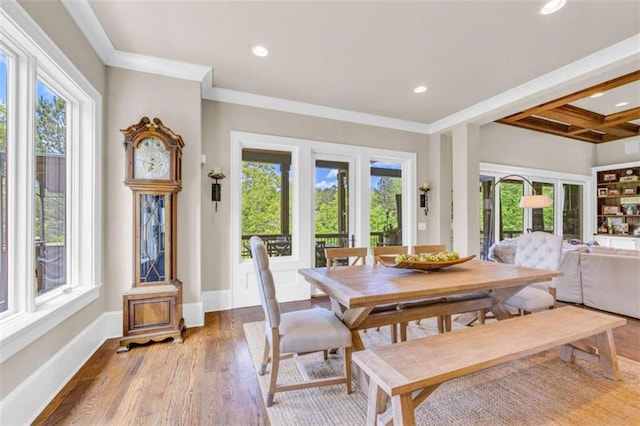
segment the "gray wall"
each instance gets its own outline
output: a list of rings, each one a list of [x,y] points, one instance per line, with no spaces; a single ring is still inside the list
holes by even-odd
[[[202,269],[202,291],[224,290],[230,288],[230,267],[227,252],[230,245],[229,223],[241,218],[230,217],[228,188],[227,181],[222,181],[222,202],[218,203],[218,212],[215,214],[210,198],[210,180],[206,174],[215,166],[222,166],[224,173],[229,174],[229,143],[231,130],[238,131],[298,138],[412,152],[417,152],[417,177],[419,183],[427,179],[427,171],[428,137],[425,135],[306,116],[282,112],[211,101],[203,101],[202,114],[203,138],[203,152],[207,158],[207,163],[202,171],[202,252],[203,256]]]
[[[120,130],[136,123],[144,116],[161,118],[163,124],[182,136],[185,144],[183,151],[183,189],[178,196],[178,268],[177,275],[183,282],[183,303],[200,302],[200,221],[201,185],[200,160],[202,131],[200,86],[198,82],[188,81],[108,67],[107,80],[108,113],[105,125],[106,137],[103,151],[105,176],[103,197],[105,206],[104,226],[105,232],[103,249],[105,258],[103,269],[107,311],[118,311],[122,309],[122,293],[131,287],[133,279],[133,244],[132,191],[123,184],[125,176],[125,154],[122,143],[123,136]]]
[[[557,171],[587,175],[591,174],[591,167],[595,165],[596,153],[596,145],[553,135],[521,129],[516,127],[494,123],[481,126],[480,131],[480,161],[485,162],[515,166]]]
[[[640,161],[640,137],[635,137],[618,141],[597,145],[597,151],[596,166],[636,161]]]

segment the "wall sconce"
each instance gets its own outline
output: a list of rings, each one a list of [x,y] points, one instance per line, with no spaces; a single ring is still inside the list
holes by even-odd
[[[214,183],[212,183],[212,201],[215,202],[215,212],[217,212],[217,205],[220,200],[221,202],[221,184],[217,181],[224,179],[225,175],[221,171],[221,167],[214,167],[212,171],[208,173],[208,177],[214,179]]]
[[[424,208],[424,212],[425,216],[427,216],[429,211],[428,206],[428,193],[430,190],[430,183],[428,182],[423,182],[421,187],[419,189],[422,193],[420,196],[420,208]]]

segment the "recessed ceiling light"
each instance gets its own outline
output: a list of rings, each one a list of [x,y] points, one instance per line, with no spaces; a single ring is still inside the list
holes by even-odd
[[[418,86],[413,90],[414,92],[415,93],[423,93],[427,91],[427,88],[428,87],[420,85],[422,86]]]
[[[615,107],[622,107],[628,105],[628,102],[624,101],[626,102],[620,102],[616,104],[615,103]]]
[[[590,96],[590,98],[598,98],[604,95],[604,93],[603,92],[600,92],[596,93]]]
[[[558,11],[564,7],[566,3],[566,0],[551,0],[546,3],[539,13],[543,15],[547,15],[552,14]]]
[[[267,48],[263,46],[259,45],[257,45],[252,48],[252,50],[253,54],[259,57],[263,57],[267,56],[269,52]]]

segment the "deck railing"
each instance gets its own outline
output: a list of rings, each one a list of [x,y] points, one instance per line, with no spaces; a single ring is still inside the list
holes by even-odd
[[[350,247],[354,245],[353,239],[347,234],[333,233],[315,235],[316,258],[316,267],[325,266],[324,248],[329,247]],[[286,256],[291,255],[291,235],[257,234],[264,241],[270,256]],[[249,240],[252,235],[242,235],[242,248],[241,257],[244,259],[250,259]],[[383,239],[383,232],[370,232],[369,247],[382,245]]]

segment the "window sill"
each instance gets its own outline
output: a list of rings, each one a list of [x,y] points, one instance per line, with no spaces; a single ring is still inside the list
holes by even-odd
[[[78,287],[68,294],[64,294],[40,306],[35,312],[16,314],[11,316],[0,322],[0,365],[12,356],[42,336],[99,297],[101,287],[95,286],[90,288]]]

